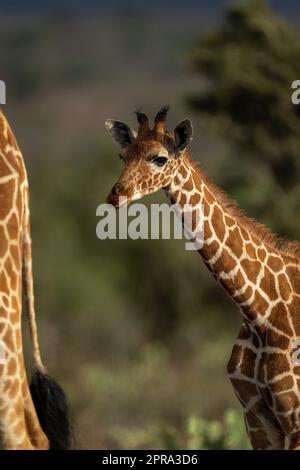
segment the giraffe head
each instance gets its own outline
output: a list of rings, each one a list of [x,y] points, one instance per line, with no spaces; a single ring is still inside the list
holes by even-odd
[[[182,121],[174,128],[174,136],[165,130],[165,121],[169,107],[163,107],[156,115],[153,129],[150,128],[147,116],[143,113],[139,112],[136,113],[139,125],[137,133],[125,124],[119,121],[111,120],[106,120],[106,127],[121,148],[120,158],[124,161],[125,166],[118,181],[113,187],[106,201],[118,208],[122,204],[128,204],[132,201],[137,200],[146,195],[168,187],[174,177],[182,155],[192,139],[192,124],[190,120],[186,119]]]

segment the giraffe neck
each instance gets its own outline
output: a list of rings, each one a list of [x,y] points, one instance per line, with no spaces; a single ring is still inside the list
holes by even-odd
[[[203,230],[204,240],[202,248],[198,250],[204,262],[219,283],[239,307],[248,323],[253,324],[257,328],[264,328],[275,304],[279,300],[287,300],[291,295],[291,288],[287,277],[284,273],[286,263],[289,258],[275,248],[266,243],[266,239],[272,237],[261,225],[257,224],[257,231],[253,229],[256,223],[242,215],[233,202],[212,183],[186,153],[181,159],[177,172],[166,192],[172,202],[180,205],[183,211],[186,203],[196,209],[201,207],[204,221]],[[254,234],[263,232],[264,236]],[[252,224],[252,230],[248,228]]]
[[[0,448],[9,449],[42,449],[48,447],[48,440],[41,428],[32,400],[28,384],[23,353],[21,317],[22,313],[22,291],[23,271],[28,272],[29,217],[28,212],[28,182],[23,160],[15,139],[4,116],[0,112],[0,354]],[[32,334],[36,333],[33,328]]]

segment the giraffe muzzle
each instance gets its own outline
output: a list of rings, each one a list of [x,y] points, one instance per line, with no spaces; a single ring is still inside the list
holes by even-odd
[[[122,205],[126,205],[130,202],[131,198],[126,189],[122,183],[117,182],[113,187],[110,193],[107,198],[107,203],[112,205],[115,207],[119,207]]]

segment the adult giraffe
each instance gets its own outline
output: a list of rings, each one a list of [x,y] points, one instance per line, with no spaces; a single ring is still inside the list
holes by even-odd
[[[70,444],[70,431],[65,396],[60,386],[51,379],[41,361],[35,316],[32,267],[28,181],[22,155],[8,123],[0,110],[0,449],[67,449]],[[30,388],[29,389],[24,362],[21,319],[23,290],[26,301],[33,351],[34,372]]]
[[[300,364],[297,348],[300,344],[300,244],[279,239],[273,235],[263,226],[245,216],[235,203],[210,180],[188,154],[187,147],[192,139],[192,124],[188,118],[176,126],[173,136],[165,130],[165,121],[168,108],[164,107],[156,115],[154,128],[150,130],[147,115],[137,112],[139,127],[137,133],[120,121],[106,120],[107,129],[123,150],[119,156],[125,161],[125,167],[117,183],[113,186],[107,201],[118,208],[120,196],[130,202],[163,188],[172,202],[180,205],[184,211],[184,204],[192,205],[195,211],[202,205],[204,222],[204,245],[199,251],[204,262],[217,280],[237,305],[243,316],[243,323],[228,365],[228,373],[236,394],[244,409],[246,428],[254,449],[283,449],[287,438],[289,449],[300,449]],[[190,219],[193,226],[188,228],[195,229],[194,219]]]

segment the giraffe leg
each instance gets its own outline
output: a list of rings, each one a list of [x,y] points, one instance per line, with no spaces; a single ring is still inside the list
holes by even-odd
[[[300,431],[297,431],[292,434],[291,433],[289,445],[289,450],[300,450]]]
[[[251,409],[245,412],[245,422],[248,435],[253,449],[258,450],[258,449],[265,450],[283,450],[285,443],[285,436],[280,427],[268,410],[255,410]]]

